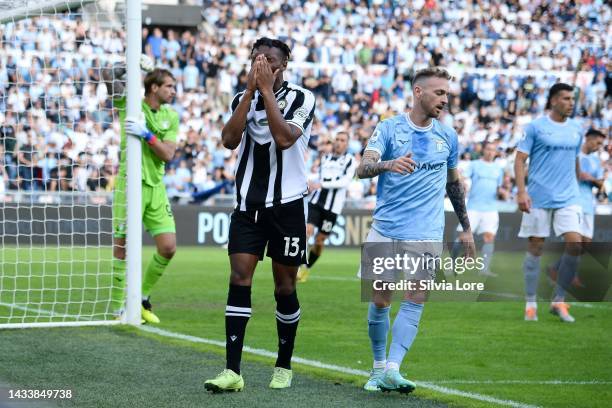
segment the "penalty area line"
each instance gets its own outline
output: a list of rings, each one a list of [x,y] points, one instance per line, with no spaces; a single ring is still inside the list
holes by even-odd
[[[497,398],[486,395],[459,390],[435,384],[431,382],[426,382],[416,381],[417,386],[444,394],[457,396],[504,406],[508,406],[518,408],[535,408],[536,406],[523,403],[511,400]],[[143,331],[165,337],[196,343],[207,344],[225,348],[225,342],[183,334],[149,326],[139,326],[138,328]],[[330,364],[319,361],[293,356],[292,361],[306,366],[338,372],[344,374],[349,374],[367,378],[370,375],[368,371]],[[276,359],[277,353],[268,350],[244,346],[243,351],[251,354]]]

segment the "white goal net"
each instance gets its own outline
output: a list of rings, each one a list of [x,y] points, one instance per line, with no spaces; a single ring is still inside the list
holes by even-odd
[[[101,69],[112,64],[125,64],[124,6],[118,1],[45,1],[12,0],[0,2],[0,327],[24,327],[36,325],[75,325],[116,323],[111,297],[113,282],[112,259],[112,191],[116,178],[120,152],[120,129],[113,110],[112,99],[101,79]]]

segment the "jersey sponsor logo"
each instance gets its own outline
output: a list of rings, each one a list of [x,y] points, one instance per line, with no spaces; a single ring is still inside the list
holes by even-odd
[[[446,162],[441,162],[437,163],[418,163],[415,167],[415,171],[418,170],[433,171],[437,171],[441,170],[445,163]]]
[[[551,151],[563,150],[570,151],[575,150],[577,146],[572,145],[558,146],[548,145],[543,148],[548,152]]]
[[[267,118],[263,117],[265,118],[260,119],[256,122],[258,126],[265,127],[269,125]]]

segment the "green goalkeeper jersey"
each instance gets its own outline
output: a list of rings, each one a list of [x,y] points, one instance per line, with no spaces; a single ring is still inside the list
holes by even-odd
[[[143,99],[142,106],[147,128],[161,141],[165,141],[176,142],[179,125],[179,118],[177,113],[168,105],[162,105],[157,111],[153,110]],[[156,156],[143,138],[142,142],[142,180],[144,184],[151,186],[163,185],[163,177],[165,173],[165,162]],[[127,145],[127,141],[124,124],[126,116],[126,96],[114,100],[114,106],[118,111],[121,129],[121,142],[120,146],[121,152],[119,171],[120,177],[125,177],[126,171]]]

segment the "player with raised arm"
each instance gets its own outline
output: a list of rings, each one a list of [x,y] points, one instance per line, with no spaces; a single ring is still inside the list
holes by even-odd
[[[484,263],[484,268],[478,272],[484,276],[497,276],[489,270],[493,255],[495,238],[499,225],[499,215],[497,207],[497,198],[506,196],[510,193],[502,187],[505,170],[494,161],[497,153],[495,144],[488,142],[483,145],[483,155],[481,159],[470,162],[463,176],[471,181],[471,187],[468,195],[467,206],[470,223],[474,234],[482,234],[483,240],[482,252]],[[453,256],[458,250],[459,244],[453,248]],[[456,230],[461,231],[461,224]]]
[[[474,257],[474,244],[465,203],[464,189],[457,170],[458,156],[458,138],[455,131],[436,120],[448,104],[450,74],[442,68],[427,68],[417,72],[413,80],[414,107],[410,112],[392,117],[379,123],[367,145],[356,175],[361,178],[379,177],[377,189],[377,203],[373,217],[373,224],[365,242],[383,242],[394,243],[422,241],[437,241],[441,249],[444,229],[444,199],[446,191],[463,228],[459,238],[465,245],[467,256]],[[406,291],[392,329],[392,342],[386,359],[386,344],[389,327],[389,315],[391,292],[374,290],[368,313],[368,331],[374,358],[373,368],[369,379],[364,388],[369,391],[379,390],[406,393],[415,390],[415,384],[401,376],[399,369],[404,357],[415,338],[423,309],[424,293]]]
[[[547,107],[550,110],[549,114],[536,119],[525,127],[524,134],[518,145],[515,163],[516,182],[518,190],[517,201],[523,216],[518,237],[528,238],[528,247],[523,266],[525,282],[526,302],[524,320],[529,321],[537,321],[537,289],[540,271],[540,260],[545,239],[550,235],[550,225],[552,221],[555,234],[563,237],[566,247],[559,266],[559,275],[550,311],[565,322],[574,322],[575,318],[568,313],[569,305],[565,303],[565,288],[569,285],[577,271],[580,248],[581,214],[580,199],[577,175],[580,171],[579,156],[583,132],[579,123],[570,118],[574,108],[574,87],[564,83],[555,83],[549,91]],[[529,167],[527,172],[525,165],[529,157]],[[527,175],[528,186],[524,183]]]
[[[325,241],[329,236],[336,222],[338,216],[342,211],[346,200],[347,188],[354,176],[356,167],[356,159],[347,151],[348,145],[348,133],[341,131],[334,137],[332,153],[327,154],[322,157],[319,172],[319,179],[313,186],[315,190],[310,199],[308,211],[307,238],[312,236],[316,227],[317,229],[314,246],[310,249],[307,265],[301,267],[298,273],[298,282],[306,282],[310,273],[310,269],[321,255],[324,247]]]
[[[153,313],[150,298],[151,290],[160,278],[176,251],[176,236],[174,219],[163,181],[166,162],[172,159],[175,153],[179,124],[178,114],[169,106],[176,94],[176,80],[168,70],[154,68],[152,61],[143,55],[141,59],[141,68],[147,73],[144,79],[145,96],[142,102],[142,110],[144,118],[126,118],[126,106],[125,85],[122,78],[125,73],[125,67],[115,67],[103,70],[102,75],[109,93],[113,98],[114,107],[118,110],[119,119],[121,126],[121,153],[119,171],[113,197],[113,229],[114,233],[113,264],[113,286],[111,296],[111,304],[115,314],[120,315],[123,311],[125,297],[127,200],[126,199],[126,161],[127,133],[139,137],[142,142],[142,215],[144,227],[155,240],[157,251],[153,256],[144,274],[142,286],[142,317],[145,322],[159,323],[159,318]]]
[[[231,217],[228,250],[231,271],[225,316],[226,340],[226,367],[216,378],[205,381],[205,388],[211,392],[242,391],[245,382],[239,371],[246,327],[251,314],[251,289],[253,277],[258,261],[262,260],[267,245],[267,256],[271,258],[275,288],[277,332],[278,336],[278,355],[269,388],[280,389],[290,387],[292,379],[291,360],[301,311],[296,291],[296,276],[299,266],[306,261],[306,232],[305,199],[307,192],[305,157],[315,109],[315,98],[311,91],[283,80],[283,75],[290,57],[290,48],[283,41],[263,37],[257,40],[251,50],[251,65],[246,89],[235,96],[231,103],[232,114],[222,131],[223,145],[229,149],[239,148],[236,173],[236,206]]]

